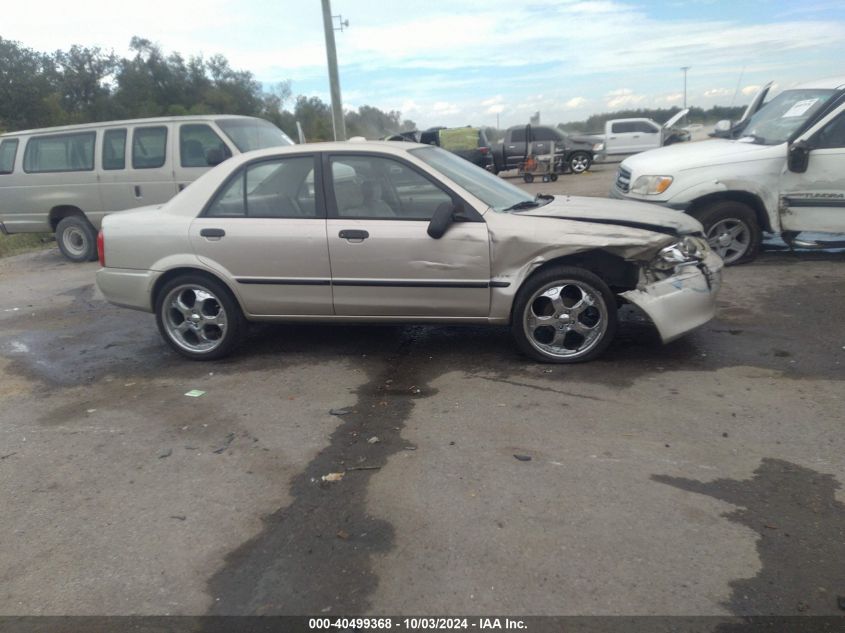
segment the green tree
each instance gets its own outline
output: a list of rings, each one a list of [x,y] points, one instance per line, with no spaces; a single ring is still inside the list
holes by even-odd
[[[54,117],[61,115],[49,101],[55,90],[52,62],[49,56],[24,47],[20,43],[0,37],[0,127],[11,130],[48,126],[56,123]]]

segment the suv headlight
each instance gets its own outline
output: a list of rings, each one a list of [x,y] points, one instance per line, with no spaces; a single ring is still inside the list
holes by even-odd
[[[639,176],[631,188],[631,193],[646,195],[656,195],[661,194],[667,190],[674,180],[671,176]]]
[[[704,259],[710,252],[710,247],[708,243],[704,238],[693,236],[686,236],[677,242],[661,249],[658,254],[657,263],[658,267],[664,269],[672,268],[681,264],[698,262]]]

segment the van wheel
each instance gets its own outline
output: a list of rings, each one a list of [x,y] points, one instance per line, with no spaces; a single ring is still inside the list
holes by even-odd
[[[82,216],[70,216],[62,219],[57,225],[55,235],[60,250],[65,257],[74,262],[80,262],[93,261],[97,259],[96,234],[94,227]]]
[[[164,285],[155,298],[155,310],[157,326],[163,338],[175,351],[192,360],[211,360],[221,358],[231,353],[240,341],[246,329],[247,323],[237,302],[226,286],[217,280],[203,274],[186,274],[174,278]]]
[[[704,225],[705,235],[711,248],[721,257],[726,265],[733,265],[748,262],[756,258],[760,248],[762,233],[753,209],[744,203],[730,200],[724,200],[710,204],[691,214]]]
[[[615,335],[617,324],[617,311],[614,295],[602,279],[590,271],[577,267],[555,266],[530,277],[519,290],[514,303],[511,328],[516,344],[523,353],[541,362],[568,363],[581,362],[593,359],[604,351]]]

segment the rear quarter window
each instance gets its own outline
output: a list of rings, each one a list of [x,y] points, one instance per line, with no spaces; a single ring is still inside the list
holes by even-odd
[[[38,173],[84,171],[92,171],[94,167],[94,149],[96,133],[92,131],[30,138],[25,148],[23,167],[26,173]]]
[[[15,160],[19,141],[16,139],[5,139],[0,142],[0,175],[7,174],[11,174],[14,170]]]

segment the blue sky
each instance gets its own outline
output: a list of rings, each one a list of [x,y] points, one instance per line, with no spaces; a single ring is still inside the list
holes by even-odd
[[[805,80],[845,74],[845,4],[844,0],[786,1],[758,0],[664,0],[645,2],[634,0],[445,0],[407,1],[333,0],[332,9],[351,23],[337,40],[344,105],[351,108],[366,104],[400,112],[420,125],[494,125],[498,116],[502,126],[523,123],[536,110],[547,124],[580,119],[594,113],[630,107],[670,107],[683,102],[683,66],[688,66],[688,104],[704,107],[745,103],[758,85],[774,79],[779,90]],[[74,43],[101,46],[125,55],[130,37],[136,34],[159,42],[165,50],[190,55],[224,53],[236,68],[249,69],[266,84],[290,79],[294,93],[329,98],[319,0],[147,0],[143,3],[103,3],[99,0],[75,0],[72,13],[64,2],[48,0],[35,12],[21,2],[6,5],[0,35],[40,50],[64,49]]]

